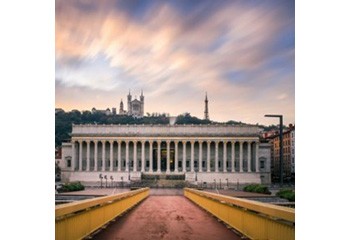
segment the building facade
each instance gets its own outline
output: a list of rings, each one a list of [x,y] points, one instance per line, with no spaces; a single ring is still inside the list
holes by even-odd
[[[289,128],[283,132],[283,175],[284,181],[294,181],[295,177],[295,126],[289,124]],[[279,156],[280,146],[279,135],[277,131],[274,135],[266,137],[268,138],[271,144],[271,172],[273,181],[280,181],[280,154]]]
[[[98,182],[99,174],[111,176],[117,181],[140,180],[141,174],[184,175],[186,180],[192,182],[198,181],[211,183],[221,181],[245,183],[270,183],[270,143],[259,143],[259,127],[251,126],[215,125],[72,125],[71,143],[62,143],[62,159],[61,164],[63,181],[80,181],[86,183]]]

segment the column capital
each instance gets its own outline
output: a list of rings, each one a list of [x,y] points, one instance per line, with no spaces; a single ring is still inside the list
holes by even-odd
[[[174,140],[174,142],[176,145],[181,141],[176,140]]]
[[[203,143],[203,140],[198,140],[198,143],[201,144]]]
[[[138,141],[136,140],[131,141],[135,144],[137,144]]]
[[[185,140],[181,141],[183,144],[187,144],[187,142],[188,141]]]
[[[106,142],[106,140],[101,140],[101,141],[104,145]]]
[[[166,140],[166,143],[169,144],[171,143],[171,140]]]
[[[195,145],[193,144],[197,141],[194,140],[192,140],[190,141],[191,145]]]
[[[77,140],[80,144],[84,141],[82,139],[78,139],[80,140]]]
[[[227,144],[228,140],[223,140],[222,142],[225,144]]]
[[[114,140],[109,140],[109,142],[112,146],[114,142]]]
[[[89,139],[84,141],[87,143],[88,144],[92,141]]]
[[[144,145],[146,141],[147,140],[141,140],[141,144]]]
[[[157,140],[157,143],[160,144],[161,144],[162,141],[161,140]]]

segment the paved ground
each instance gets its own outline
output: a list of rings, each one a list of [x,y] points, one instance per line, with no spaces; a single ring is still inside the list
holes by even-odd
[[[117,189],[111,188],[86,188],[86,189],[82,191],[78,191],[62,193],[58,194],[59,195],[87,195],[102,196],[109,195],[126,192],[131,190],[128,188],[115,188]],[[150,191],[150,195],[163,196],[183,195],[183,189],[160,188],[156,189],[157,188],[151,188]]]
[[[97,195],[95,196],[99,195],[103,196],[106,195],[110,195],[125,192],[130,191],[130,189],[128,188],[90,188],[85,188],[85,190],[79,191],[68,192],[64,193],[60,193],[59,195]]]
[[[110,240],[144,240],[165,239],[178,240],[176,239],[187,240],[224,240],[228,239],[233,240],[240,239],[240,237],[230,230],[222,223],[218,222],[215,218],[197,206],[189,200],[182,196],[150,196],[138,206],[124,216],[109,224],[107,228],[94,236],[93,239]]]
[[[239,191],[231,190],[227,190],[219,189],[221,190],[209,189],[204,189],[204,191],[206,191],[218,194],[230,196],[234,197],[245,198],[254,198],[265,197],[263,198],[269,197],[273,197],[272,195],[264,194],[249,192]]]

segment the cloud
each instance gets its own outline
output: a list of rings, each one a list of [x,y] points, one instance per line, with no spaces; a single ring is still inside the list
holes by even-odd
[[[230,115],[239,118],[239,113],[224,108],[225,104],[242,104],[242,106],[268,102],[268,98],[260,92],[268,92],[273,94],[272,99],[277,99],[284,95],[288,101],[294,93],[294,42],[285,45],[286,39],[282,38],[284,32],[294,32],[294,19],[286,18],[284,5],[271,9],[271,2],[267,4],[257,3],[251,4],[238,1],[220,1],[219,5],[210,1],[204,1],[197,4],[184,2],[165,1],[147,1],[143,3],[133,1],[126,3],[122,1],[87,1],[56,1],[56,76],[63,86],[84,88],[105,91],[116,91],[120,89],[143,89],[151,98],[166,98],[165,103],[172,103],[181,99],[202,96],[207,90],[223,110],[217,111],[222,119]],[[189,110],[199,109],[197,105]],[[278,64],[283,62],[283,70]],[[174,112],[178,111],[172,106]]]

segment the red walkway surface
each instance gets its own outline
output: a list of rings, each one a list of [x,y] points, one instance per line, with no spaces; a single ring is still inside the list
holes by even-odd
[[[182,196],[150,196],[139,205],[124,216],[109,224],[107,228],[94,235],[93,239],[120,240],[145,240],[168,239],[174,240],[178,239],[185,240],[229,240],[241,239],[235,233],[227,228],[224,224],[219,222],[212,216],[193,203],[189,200]]]

